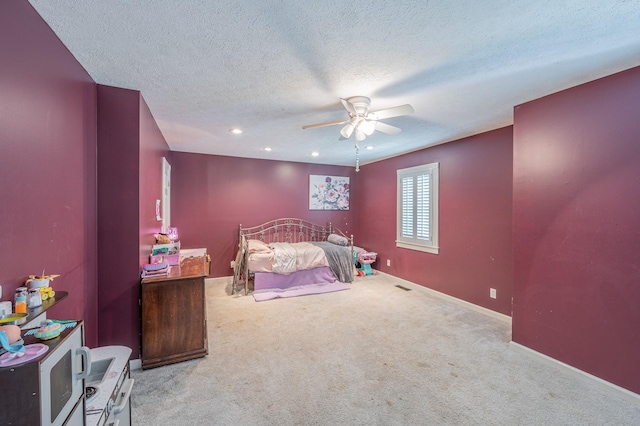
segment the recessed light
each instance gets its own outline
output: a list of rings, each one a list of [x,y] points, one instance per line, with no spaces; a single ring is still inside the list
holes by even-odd
[[[372,150],[373,148],[373,146],[369,145],[370,146],[366,146],[367,151],[368,150]]]
[[[234,129],[230,129],[230,132],[236,134],[241,134],[242,132],[242,130],[237,128],[232,128]]]
[[[270,151],[273,150],[269,147],[265,147],[264,150],[266,151]]]
[[[315,157],[319,156],[319,153],[314,151],[314,152],[311,153],[311,155]]]

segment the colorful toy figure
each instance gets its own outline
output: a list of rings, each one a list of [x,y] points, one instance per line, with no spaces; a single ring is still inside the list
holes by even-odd
[[[40,287],[39,291],[40,290],[42,301],[56,297],[55,296],[55,291],[51,288],[53,287]]]

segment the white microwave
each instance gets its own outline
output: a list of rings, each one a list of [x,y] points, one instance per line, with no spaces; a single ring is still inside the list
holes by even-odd
[[[42,343],[49,347],[48,351],[35,360],[10,367],[0,368],[0,424],[29,425],[75,426],[84,424],[84,380],[89,373],[90,363],[89,349],[83,345],[83,323],[79,322],[74,328],[65,330],[59,337],[41,342],[31,336],[24,336],[25,344]]]

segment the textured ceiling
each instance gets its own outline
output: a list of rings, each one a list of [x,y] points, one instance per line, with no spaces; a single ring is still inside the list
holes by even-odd
[[[524,0],[417,0],[413,1],[361,0],[344,1],[266,0],[245,1],[231,0],[30,0],[30,2],[97,83],[140,90],[172,150],[180,151],[339,165],[355,164],[354,139],[338,141],[340,125],[302,130],[302,125],[348,118],[338,98],[360,95],[372,98],[372,111],[407,103],[413,106],[416,114],[383,120],[404,130],[394,136],[376,132],[359,145],[374,147],[359,154],[363,164],[511,124],[515,105],[640,64],[640,0]],[[228,131],[237,126],[244,132],[235,136]]]

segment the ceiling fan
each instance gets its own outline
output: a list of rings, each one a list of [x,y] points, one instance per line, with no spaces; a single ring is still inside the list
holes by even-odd
[[[339,120],[302,126],[303,129],[335,125],[344,124],[343,128],[339,131],[341,135],[340,139],[348,139],[354,132],[356,141],[360,142],[364,140],[376,130],[392,135],[400,133],[401,129],[379,121],[383,119],[411,114],[415,111],[412,106],[408,104],[398,106],[373,112],[369,111],[370,107],[371,101],[368,97],[360,96],[356,96],[345,99],[340,99],[348,114],[347,120]]]

